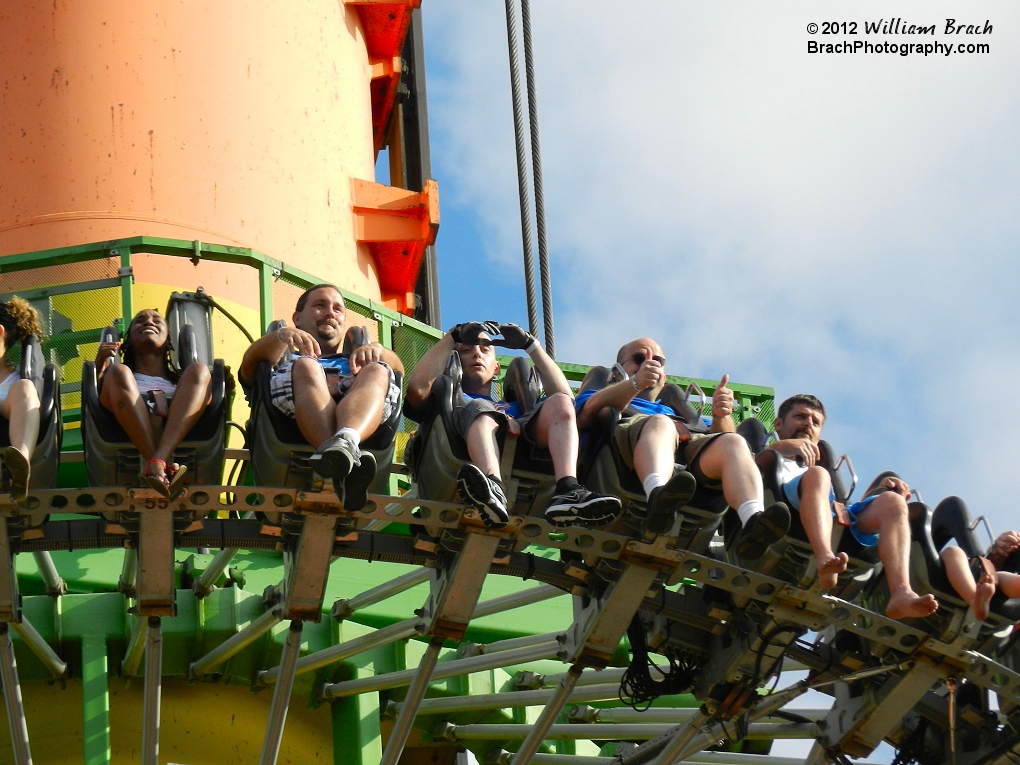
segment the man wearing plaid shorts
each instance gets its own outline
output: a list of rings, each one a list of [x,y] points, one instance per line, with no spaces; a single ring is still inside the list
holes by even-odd
[[[377,342],[361,346],[345,357],[340,352],[345,334],[345,305],[338,289],[334,285],[320,284],[310,288],[299,297],[292,317],[293,327],[285,327],[258,340],[245,353],[239,373],[242,383],[251,383],[259,361],[266,360],[275,366],[270,381],[272,405],[295,420],[302,434],[316,450],[311,460],[315,472],[333,479],[335,490],[348,509],[359,509],[365,505],[367,489],[375,475],[376,466],[373,454],[359,450],[361,441],[371,436],[400,404],[400,389],[395,381],[394,370],[403,371],[399,356]]]

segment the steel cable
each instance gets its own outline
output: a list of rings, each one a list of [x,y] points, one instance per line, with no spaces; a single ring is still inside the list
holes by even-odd
[[[523,110],[521,98],[516,26],[516,13],[514,0],[505,0],[506,10],[511,88],[517,164],[526,291],[529,328],[530,333],[537,336],[540,332],[535,281],[533,249],[532,245],[525,141],[523,125]]]
[[[547,242],[544,197],[537,101],[530,16],[530,0],[521,0],[521,8],[526,81],[528,103],[532,160],[532,178],[534,189],[536,227],[542,301],[542,314],[544,329],[544,346],[549,355],[555,358],[555,349],[552,294],[550,269]]]

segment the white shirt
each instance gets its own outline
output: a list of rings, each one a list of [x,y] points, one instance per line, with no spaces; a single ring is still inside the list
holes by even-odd
[[[21,379],[20,374],[17,370],[13,370],[3,381],[0,381],[0,403],[3,403],[6,399],[13,384]]]

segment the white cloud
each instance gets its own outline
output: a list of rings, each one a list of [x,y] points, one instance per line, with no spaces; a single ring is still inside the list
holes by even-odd
[[[959,492],[1001,528],[1014,524],[1010,475],[1020,453],[1014,439],[1013,391],[1020,388],[1016,298],[1020,180],[1016,137],[1020,123],[1020,8],[1011,2],[851,4],[648,1],[626,5],[590,0],[533,5],[551,251],[553,256],[559,357],[589,363],[604,361],[624,339],[648,332],[660,338],[677,372],[714,377],[728,370],[736,379],[775,386],[780,396],[811,390],[827,401],[833,419],[827,434],[839,449],[851,450],[863,478],[890,466],[924,488],[928,499]],[[519,268],[519,225],[502,4],[433,3],[426,5],[433,147],[445,199],[474,212],[485,234],[487,257],[504,268]],[[955,56],[809,55],[807,22],[872,20],[892,15],[940,26],[950,17],[995,25],[992,36],[967,40],[990,43],[991,53]],[[856,40],[908,41],[860,34]]]

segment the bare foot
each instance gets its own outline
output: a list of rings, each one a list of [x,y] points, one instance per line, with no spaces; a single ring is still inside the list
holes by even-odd
[[[818,581],[820,589],[824,591],[829,590],[837,584],[838,574],[846,570],[848,563],[848,557],[846,553],[840,553],[818,564]]]
[[[929,616],[937,610],[938,604],[934,596],[930,594],[920,596],[909,590],[899,595],[893,596],[888,603],[885,614],[892,619],[915,618],[923,618]]]
[[[981,578],[977,584],[975,594],[974,601],[970,604],[978,621],[982,621],[986,620],[989,614],[989,607],[990,601],[996,590],[996,583],[987,575]]]

